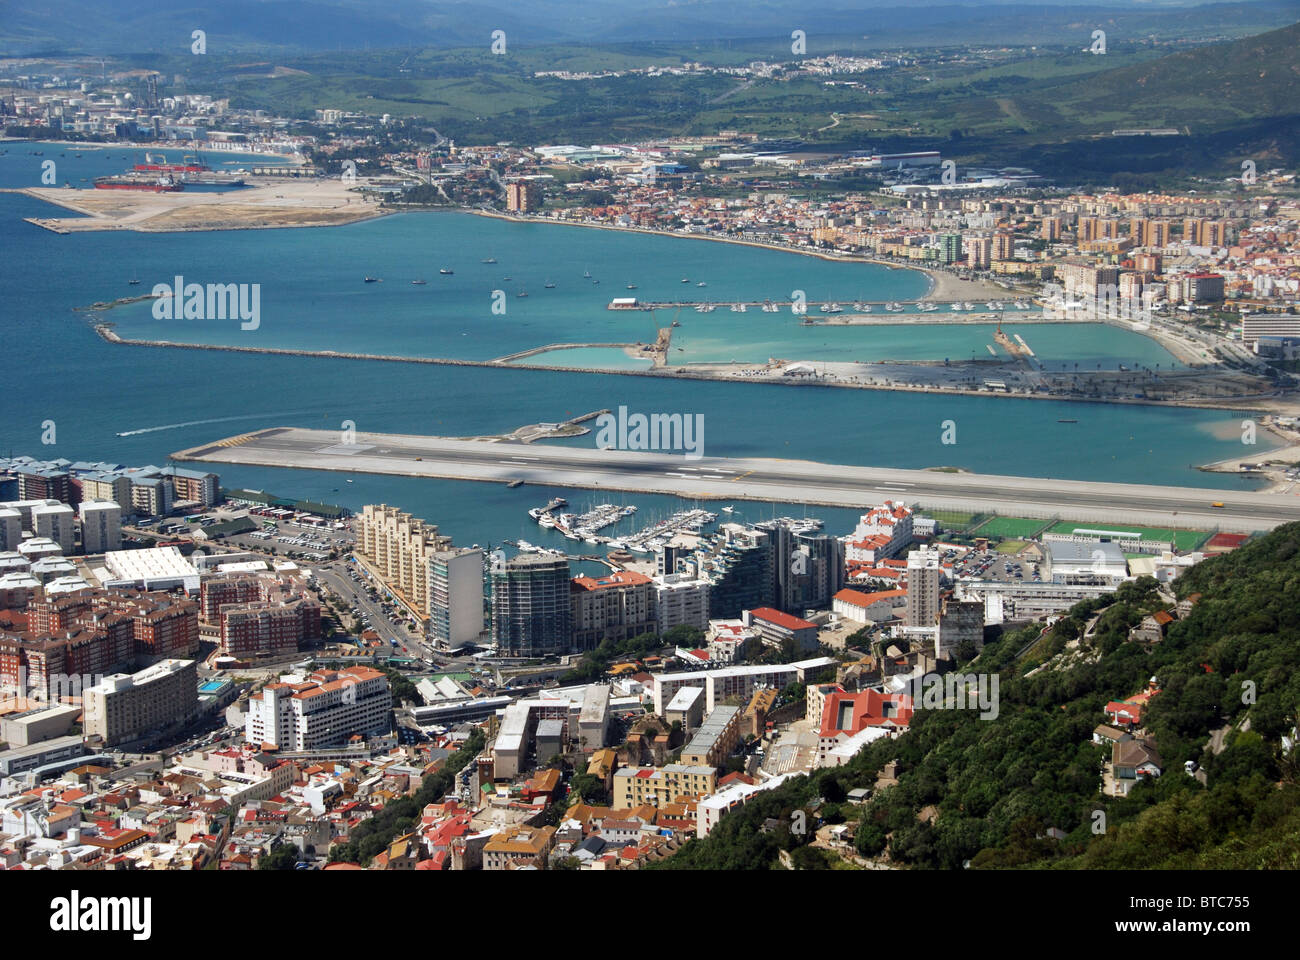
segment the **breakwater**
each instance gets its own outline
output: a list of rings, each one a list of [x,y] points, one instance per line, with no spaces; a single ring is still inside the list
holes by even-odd
[[[774,376],[755,377],[729,373],[726,369],[709,370],[683,367],[653,367],[649,369],[617,369],[539,364],[521,365],[490,360],[406,356],[325,350],[209,344],[194,344],[171,341],[125,338],[118,334],[109,322],[93,323],[94,331],[105,341],[115,345],[330,359],[356,360],[425,365],[488,368],[503,370],[579,373],[617,377],[625,376],[763,384],[807,388],[850,389],[904,393],[1010,398],[1026,400],[1049,400],[1059,402],[1224,409],[1247,412],[1270,412],[1265,406],[1244,406],[1240,397],[1236,402],[1216,402],[1209,400],[1158,400],[1123,397],[1110,398],[1070,396],[1048,393],[1002,393],[956,386],[918,385],[895,382],[885,384]],[[943,366],[939,363],[917,361],[916,365]],[[750,370],[760,364],[737,365]],[[728,365],[714,364],[720,369]]]

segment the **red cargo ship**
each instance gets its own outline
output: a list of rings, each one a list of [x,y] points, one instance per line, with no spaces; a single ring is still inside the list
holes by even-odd
[[[133,165],[136,172],[173,174],[178,173],[193,173],[210,172],[211,168],[193,155],[185,155],[179,164],[169,163],[165,155],[156,155],[145,153],[145,163]]]

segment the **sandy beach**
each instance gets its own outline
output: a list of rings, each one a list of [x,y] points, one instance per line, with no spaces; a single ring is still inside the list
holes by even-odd
[[[1266,417],[1257,438],[1257,445],[1266,448],[1261,451],[1254,447],[1250,448],[1252,452],[1243,456],[1214,462],[1200,467],[1203,471],[1219,473],[1238,473],[1243,471],[1254,471],[1268,478],[1270,485],[1262,492],[1273,493],[1296,493],[1300,482],[1287,477],[1287,470],[1300,464],[1300,431],[1282,428]],[[1280,445],[1268,448],[1269,442]]]

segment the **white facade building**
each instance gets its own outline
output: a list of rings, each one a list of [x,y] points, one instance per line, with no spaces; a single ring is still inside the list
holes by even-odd
[[[0,552],[6,552],[15,551],[21,541],[22,529],[22,516],[19,511],[8,507],[2,507],[0,511]]]
[[[736,696],[746,700],[759,688],[782,689],[792,681],[808,682],[828,673],[833,676],[837,661],[827,656],[781,665],[753,664],[701,671],[663,673],[654,675],[653,699],[655,713],[662,716],[666,707],[680,689],[687,686],[704,687],[706,692],[705,713],[710,713],[724,700]]]
[[[440,650],[454,650],[475,642],[484,630],[484,577],[483,573],[484,551],[467,548],[435,553],[430,561],[428,610],[430,636]]]
[[[83,502],[79,506],[81,523],[83,550],[88,554],[100,554],[121,549],[121,507],[118,503],[110,501]]]
[[[860,517],[858,524],[852,533],[844,538],[846,563],[866,563],[875,564],[884,559],[897,556],[911,543],[914,533],[913,511],[905,505],[891,501],[886,501],[880,506],[872,509]]]
[[[674,627],[684,625],[704,630],[708,627],[710,581],[679,573],[671,573],[654,577],[653,586],[655,598],[656,618],[661,633]]]
[[[66,504],[57,504],[32,507],[32,529],[35,536],[48,539],[58,544],[65,555],[73,554],[75,545],[75,529],[73,508]]]
[[[253,744],[273,744],[282,752],[299,752],[343,745],[352,735],[368,736],[388,732],[393,697],[385,674],[368,667],[354,667],[343,671],[319,671],[304,678],[291,678],[267,685],[257,697],[250,699],[245,726],[245,740]]]
[[[105,746],[131,741],[162,730],[195,714],[198,703],[196,662],[192,660],[166,659],[134,674],[117,674],[107,677],[83,693],[85,734],[101,737]]]

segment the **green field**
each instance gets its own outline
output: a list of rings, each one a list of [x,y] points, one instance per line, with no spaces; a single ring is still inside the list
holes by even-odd
[[[1017,554],[1028,545],[1027,541],[1016,539],[1011,539],[1003,541],[996,546],[995,551],[1000,554],[1005,554],[1012,555]]]
[[[1174,543],[1176,549],[1184,552],[1193,550],[1210,535],[1203,531],[1178,530],[1137,526],[1127,524],[1089,523],[1074,521],[1062,521],[1053,525],[1048,532],[1055,533],[1073,533],[1076,528],[1110,530],[1118,532],[1140,533],[1142,540],[1169,541]]]
[[[987,521],[971,532],[976,536],[1001,539],[1025,539],[1033,536],[1049,522],[1041,519],[1034,519],[997,516]]]
[[[937,510],[924,510],[924,515],[935,519],[942,530],[958,532],[966,530],[979,515],[957,511]]]

